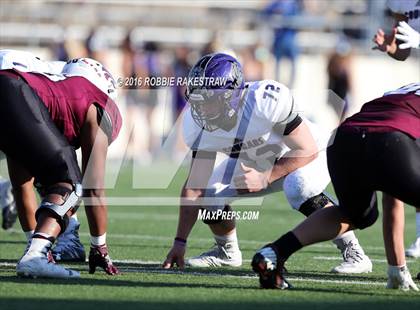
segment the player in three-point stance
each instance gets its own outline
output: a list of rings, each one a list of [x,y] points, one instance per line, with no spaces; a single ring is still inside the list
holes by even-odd
[[[381,29],[378,30],[373,39],[375,45],[374,49],[385,52],[391,57],[400,61],[404,61],[411,55],[411,49],[420,49],[420,1],[416,0],[407,0],[403,1],[397,0],[388,0],[387,5],[391,11],[395,22],[391,33],[387,34]],[[383,200],[383,206],[384,216],[388,217],[390,221],[399,222],[393,229],[387,229],[384,238],[388,240],[390,250],[387,251],[388,262],[394,265],[401,265],[405,264],[404,251],[404,207],[403,202],[384,193]],[[405,254],[409,257],[420,258],[420,206],[417,206],[416,215],[416,240],[406,249]],[[420,279],[420,272],[416,278]]]
[[[414,206],[420,206],[420,83],[414,83],[388,93],[381,97],[365,104],[360,112],[350,117],[339,127],[333,144],[327,148],[328,166],[337,197],[340,205],[324,209],[313,214],[295,228],[261,249],[254,256],[252,262],[253,270],[259,274],[261,288],[276,288],[285,289],[290,287],[284,276],[284,264],[291,255],[303,247],[318,242],[329,240],[351,229],[364,229],[374,224],[379,216],[375,191],[380,191]],[[389,266],[387,288],[413,289],[418,290],[405,263],[403,266]],[[385,223],[389,220],[384,217],[384,229],[386,228]]]
[[[245,83],[243,79],[241,65],[234,57],[220,53],[203,56],[191,70],[186,95],[189,106],[185,112],[183,123],[185,140],[193,152],[193,158],[188,178],[182,190],[180,213],[175,241],[163,265],[166,269],[176,264],[183,268],[187,239],[196,221],[200,208],[210,212],[219,210],[230,211],[230,201],[238,198],[256,195],[264,195],[271,192],[283,190],[292,208],[308,216],[317,210],[335,204],[324,192],[331,179],[328,173],[325,151],[329,135],[303,117],[294,103],[291,93],[287,87],[275,81],[267,80]],[[242,262],[242,255],[239,247],[234,220],[218,218],[204,221],[214,233],[215,247],[209,251],[188,260],[187,264],[194,267],[240,266]],[[357,273],[370,272],[372,268],[371,261],[365,254],[353,232],[348,232],[338,237],[334,241],[343,254],[344,262],[333,269],[334,272],[347,273]],[[219,77],[226,82],[222,85],[199,85],[193,81]],[[216,164],[216,153],[224,153],[228,157]]]
[[[121,127],[121,116],[114,101],[116,94],[115,82],[107,70],[99,63],[91,59],[83,58],[70,61],[63,66],[60,74],[53,74],[49,72],[28,72],[12,69],[0,71],[2,102],[0,106],[1,130],[9,133],[0,137],[0,149],[6,154],[8,161],[9,173],[19,205],[27,222],[36,219],[36,227],[23,256],[17,264],[17,273],[22,276],[71,278],[80,276],[78,272],[64,268],[53,262],[49,256],[49,250],[59,234],[65,231],[71,215],[75,212],[82,196],[89,199],[86,205],[92,243],[89,259],[90,272],[93,273],[98,266],[103,268],[108,274],[115,274],[119,272],[110,260],[105,242],[106,234],[106,210],[103,187],[107,149],[109,145],[117,136]],[[82,175],[77,163],[75,151],[80,146],[82,151],[83,183],[87,185],[83,194],[82,187]],[[38,188],[43,199],[35,214],[33,186],[34,182]]]

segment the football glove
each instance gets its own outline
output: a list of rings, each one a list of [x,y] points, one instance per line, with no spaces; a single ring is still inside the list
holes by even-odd
[[[397,27],[398,33],[394,36],[399,40],[403,42],[401,43],[397,46],[401,49],[415,48],[418,49],[420,48],[420,33],[416,31],[404,21],[400,21],[399,26]]]
[[[91,274],[95,273],[96,269],[96,267],[100,267],[101,268],[109,275],[116,275],[120,273],[116,266],[113,263],[108,253],[108,250],[106,245],[101,245],[103,246],[91,246],[90,250],[89,259],[89,273]]]
[[[412,289],[416,291],[420,291],[416,285],[412,279],[411,275],[406,265],[400,267],[398,266],[393,266],[389,265],[388,268],[388,275],[387,288],[392,289],[400,289],[406,291]]]

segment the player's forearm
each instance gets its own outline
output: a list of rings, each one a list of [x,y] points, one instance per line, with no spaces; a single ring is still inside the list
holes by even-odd
[[[405,265],[404,236],[404,204],[400,201],[384,193],[383,196],[383,233],[385,245],[385,250],[387,258],[388,264],[392,266],[401,266]]]
[[[198,213],[198,207],[194,206],[187,205],[185,206],[181,206],[180,209],[179,219],[177,232],[176,237],[181,238],[187,240],[188,237],[191,231],[194,226],[197,219]]]
[[[176,237],[181,238],[187,240],[188,237],[197,220],[198,213],[199,207],[195,204],[201,195],[201,190],[186,189],[184,188],[182,192],[181,203],[179,214],[177,233]]]
[[[317,157],[317,153],[308,156],[307,153],[303,153],[303,154],[298,151],[293,151],[293,153],[286,153],[286,156],[278,160],[274,165],[268,180],[270,184],[271,183],[277,180],[286,176],[290,173],[306,165]]]
[[[105,190],[86,190],[85,193],[85,211],[88,221],[90,233],[93,236],[100,236],[106,233],[107,227],[107,208],[105,194]]]

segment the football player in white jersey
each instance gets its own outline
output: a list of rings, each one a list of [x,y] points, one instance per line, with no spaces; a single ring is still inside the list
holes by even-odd
[[[415,49],[420,49],[420,0],[387,0],[387,6],[392,12],[394,20],[394,26],[391,34],[385,34],[383,30],[379,29],[373,40],[376,45],[375,49],[388,53],[389,56],[397,60],[403,61],[409,57],[412,48]],[[395,226],[393,230],[385,230],[389,235],[383,236],[389,240],[389,250],[387,251],[388,260],[394,265],[405,265],[404,252],[404,204],[399,200],[386,194],[383,196],[384,212],[386,215],[389,210],[389,218],[393,218],[394,223],[398,221],[401,225]],[[405,252],[406,256],[420,258],[420,207],[416,208],[416,239]],[[420,279],[420,272],[416,278]]]
[[[67,62],[62,61],[48,61],[42,60],[30,52],[18,50],[6,49],[2,49],[0,52],[0,70],[14,69],[23,72],[36,72],[51,76],[55,75],[59,76]],[[64,233],[60,235],[55,246],[52,251],[53,256],[56,261],[85,261],[85,251],[78,234],[80,225],[76,212],[69,220],[69,224]],[[35,221],[29,221],[24,217],[20,217],[21,225],[27,239],[30,240],[32,236],[35,225]],[[18,200],[18,208],[24,208],[24,206],[20,206],[21,203],[25,203],[36,206],[36,203],[34,203],[22,200]],[[26,195],[25,198],[34,197],[31,195]]]
[[[184,257],[187,239],[197,219],[199,212],[206,214],[204,222],[210,226],[215,238],[215,246],[209,251],[188,260],[187,265],[197,267],[242,266],[242,255],[239,248],[234,219],[226,219],[231,209],[229,204],[232,200],[243,197],[263,195],[283,189],[291,206],[307,216],[319,209],[333,204],[332,200],[323,192],[330,181],[327,167],[325,151],[329,136],[307,120],[299,113],[289,89],[276,81],[266,80],[244,84],[241,66],[237,60],[231,56],[219,53],[203,56],[191,70],[186,96],[189,106],[184,115],[183,126],[185,142],[190,146],[193,152],[193,159],[189,175],[181,193],[181,203],[177,234],[172,247],[162,267],[170,268],[175,264],[184,268]],[[357,273],[370,272],[373,264],[365,254],[353,232],[349,232],[337,238],[334,242],[343,254],[344,262],[333,269],[334,272],[347,273]],[[226,158],[217,163],[216,154],[224,154]]]
[[[15,69],[22,72],[36,72],[48,74],[60,74],[66,62],[62,61],[46,61],[42,60],[38,57],[31,53],[26,51],[15,50],[9,49],[2,49],[0,52],[0,70]]]

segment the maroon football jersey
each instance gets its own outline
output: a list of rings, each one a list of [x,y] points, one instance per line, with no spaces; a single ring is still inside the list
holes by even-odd
[[[80,148],[80,133],[85,120],[88,109],[94,103],[98,105],[106,111],[110,118],[112,123],[112,133],[110,143],[115,140],[118,135],[122,125],[122,118],[115,102],[85,78],[76,76],[70,77],[55,81],[41,74],[16,71],[0,71],[5,74],[13,72],[23,78],[28,84],[37,94],[48,109],[52,119],[58,128],[64,135],[72,146]]]
[[[378,131],[382,132],[399,131],[405,133],[415,139],[420,138],[420,96],[413,93],[401,94],[391,94],[378,98],[363,105],[361,111],[346,119],[340,127],[342,128],[363,127],[368,131]]]

